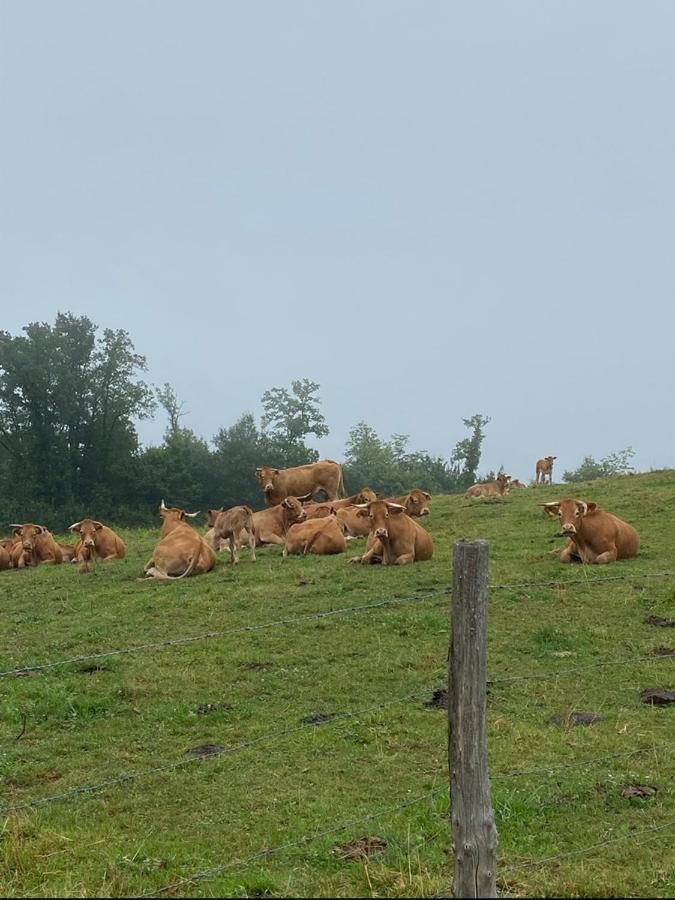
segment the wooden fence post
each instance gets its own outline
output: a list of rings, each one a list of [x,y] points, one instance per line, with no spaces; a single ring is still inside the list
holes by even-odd
[[[487,641],[489,544],[485,541],[461,541],[454,544],[450,651],[448,665],[449,763],[452,829],[454,845],[454,871],[453,894],[455,898],[496,898],[496,851],[498,838],[491,799],[487,757],[486,714],[487,684]]]

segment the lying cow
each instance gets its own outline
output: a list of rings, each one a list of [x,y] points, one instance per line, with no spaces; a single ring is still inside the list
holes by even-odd
[[[567,563],[577,560],[587,564],[603,564],[636,556],[639,551],[640,539],[638,533],[631,525],[600,508],[596,503],[573,499],[565,499],[542,504],[548,515],[559,518],[562,526],[562,535],[568,538],[567,544],[560,554],[560,562]]]
[[[216,553],[201,535],[189,524],[185,521],[186,517],[195,517],[199,513],[187,513],[184,509],[166,507],[163,499],[160,506],[160,515],[163,519],[161,538],[144,570],[144,577],[165,580],[172,580],[205,573],[214,568],[216,561]]]
[[[363,556],[352,558],[352,562],[367,564],[381,561],[385,565],[401,565],[417,561],[425,561],[431,559],[433,552],[433,542],[430,534],[413,519],[407,515],[404,506],[379,499],[359,509],[359,514],[370,522],[370,531],[366,552]]]
[[[316,463],[284,469],[262,467],[256,468],[256,475],[259,483],[265,494],[265,501],[268,506],[278,505],[288,496],[311,499],[319,490],[324,490],[328,500],[338,499],[339,494],[344,495],[344,489],[341,465],[328,459]]]
[[[307,519],[307,515],[300,501],[294,497],[286,497],[281,503],[270,508],[253,512],[253,524],[255,532],[256,546],[263,544],[285,544],[287,529],[297,522],[303,522]]]
[[[526,489],[527,485],[517,479],[512,479],[509,483],[509,489],[513,488],[518,489]]]
[[[5,542],[0,542],[0,570],[5,570],[11,568],[11,558],[10,553],[6,547],[4,546]]]
[[[76,558],[76,544],[65,544],[57,541],[59,549],[61,550],[62,560],[63,563],[69,563],[73,562]]]
[[[287,531],[283,555],[304,554],[332,555],[346,551],[346,540],[334,512],[328,516],[311,519],[300,523],[293,524]]]
[[[547,457],[539,459],[536,464],[535,484],[546,483],[546,479],[548,476],[548,483],[552,483],[552,476],[553,462],[558,458],[555,456],[547,456]]]
[[[244,505],[239,505],[226,510],[220,510],[214,519],[210,543],[214,550],[222,547],[223,543],[228,541],[232,564],[239,563],[239,551],[242,545],[242,535],[246,535],[246,539],[251,550],[251,560],[256,562],[255,549],[255,528],[253,522],[253,512],[251,508]],[[209,515],[217,511],[209,509]]]
[[[60,564],[62,560],[61,550],[48,529],[43,526],[31,524],[12,524],[11,527],[15,536],[20,539],[14,543],[12,550],[12,565],[16,568],[23,568],[40,564]]]
[[[350,507],[341,508],[336,511],[337,521],[347,539],[350,539],[369,536],[370,531],[370,523],[367,517],[364,518],[360,513],[361,507],[352,506]]]
[[[80,565],[80,572],[84,573],[89,571],[89,563],[98,560],[106,561],[124,558],[126,551],[125,544],[112,529],[98,521],[90,518],[86,518],[69,526],[69,530],[80,537],[75,546],[74,557]]]
[[[509,486],[510,476],[501,473],[497,477],[496,481],[475,484],[468,489],[465,494],[465,498],[495,497],[493,496],[502,497],[507,491]]]
[[[427,502],[431,497],[430,493],[417,489],[413,489],[407,494],[397,497],[385,498],[387,502],[400,505],[404,507],[408,515],[412,517],[420,517],[429,515],[429,510]]]

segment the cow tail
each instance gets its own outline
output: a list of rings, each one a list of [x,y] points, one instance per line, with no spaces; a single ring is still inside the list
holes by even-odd
[[[154,574],[150,576],[159,580],[180,580],[190,575],[200,555],[201,549],[200,547],[193,555],[185,571],[180,576],[173,576],[156,568]]]

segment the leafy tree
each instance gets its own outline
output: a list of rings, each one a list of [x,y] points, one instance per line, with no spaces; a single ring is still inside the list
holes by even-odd
[[[254,416],[248,413],[241,416],[234,425],[227,428],[221,428],[213,440],[215,447],[215,463],[217,474],[218,489],[217,504],[227,507],[244,503],[256,508],[261,508],[264,504],[261,491],[254,472],[258,466],[276,462],[267,459],[271,454],[266,436],[256,427]]]
[[[597,461],[591,456],[585,456],[577,469],[563,473],[563,481],[570,483],[589,481],[594,479],[632,473],[634,469],[631,462],[635,452],[631,446],[611,454]]]
[[[290,392],[284,388],[273,388],[265,392],[262,397],[263,415],[261,421],[261,429],[269,438],[270,451],[283,458],[283,462],[269,462],[274,465],[295,465],[318,460],[318,453],[305,446],[305,439],[310,433],[319,438],[327,435],[329,431],[319,407],[319,399],[316,395],[321,386],[308,379],[292,381]],[[297,459],[303,462],[290,462]]]
[[[466,489],[476,481],[477,473],[480,462],[482,446],[485,435],[485,427],[490,421],[489,417],[477,413],[468,419],[463,419],[463,423],[471,432],[470,436],[458,442],[451,455],[451,459],[457,479],[459,490]]]
[[[54,325],[34,322],[23,328],[23,336],[0,332],[0,445],[3,457],[0,470],[2,496],[5,503],[24,518],[34,509],[45,515],[51,508],[59,511],[59,523],[73,513],[81,516],[83,508],[101,516],[130,489],[129,476],[138,443],[134,420],[151,415],[155,404],[150,390],[137,374],[146,370],[145,359],[136,353],[127,332],[107,329],[97,338],[97,327],[87,318],[59,312]]]

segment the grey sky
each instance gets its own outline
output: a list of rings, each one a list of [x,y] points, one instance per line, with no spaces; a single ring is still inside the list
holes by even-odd
[[[675,465],[671,417],[674,377],[675,61],[675,4],[668,2],[452,2],[375,0],[232,2],[5,2],[0,2],[0,327],[16,332],[30,320],[53,320],[58,310],[87,314],[100,325],[127,329],[149,364],[149,381],[171,381],[190,413],[184,423],[206,437],[258,406],[262,391],[306,376],[319,382],[331,435],[315,444],[323,454],[341,458],[348,428],[363,419],[385,436],[409,432],[414,447],[446,455],[464,433],[460,418],[479,411],[491,416],[483,464],[529,479],[538,455],[558,454],[559,474],[587,453],[600,456],[633,443],[639,467]],[[145,440],[159,441],[165,424],[161,417],[140,430]]]

